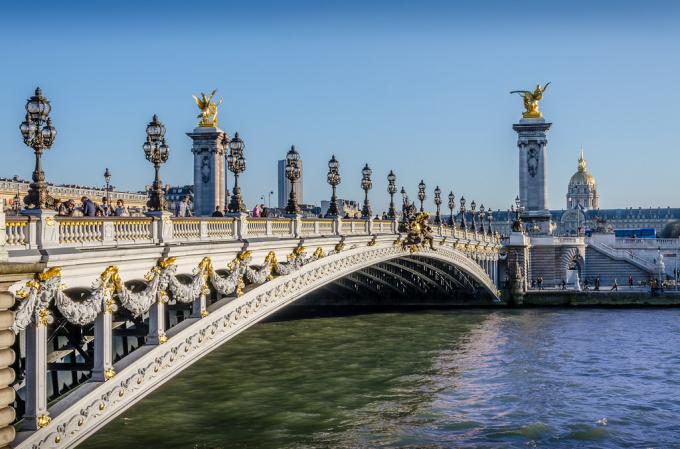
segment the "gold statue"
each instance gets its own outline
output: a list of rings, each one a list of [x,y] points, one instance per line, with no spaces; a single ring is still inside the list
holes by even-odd
[[[202,91],[200,99],[196,95],[192,95],[198,107],[201,111],[196,118],[200,118],[199,127],[206,128],[216,128],[218,123],[217,114],[218,114],[217,107],[222,103],[222,98],[216,103],[212,100],[217,90],[215,88],[208,97]]]
[[[540,84],[537,84],[535,89],[533,92],[525,90],[510,91],[511,94],[518,93],[523,99],[525,110],[522,115],[524,119],[540,119],[543,117],[541,112],[539,110],[539,102],[542,98],[543,94],[550,83],[549,81],[541,88]]]

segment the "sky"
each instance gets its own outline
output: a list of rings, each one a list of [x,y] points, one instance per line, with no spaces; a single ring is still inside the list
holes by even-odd
[[[220,98],[219,126],[231,135],[237,130],[246,143],[247,170],[240,179],[248,207],[276,188],[276,163],[294,143],[304,162],[304,202],[316,203],[331,196],[326,181],[327,163],[332,153],[339,159],[342,181],[337,191],[341,198],[362,199],[361,169],[366,162],[373,170],[373,190],[369,193],[376,212],[387,208],[386,177],[390,169],[414,199],[420,179],[426,182],[430,203],[434,186],[494,209],[507,209],[518,192],[518,152],[512,124],[521,119],[522,100],[508,92],[551,81],[540,108],[552,126],[548,134],[548,187],[550,208],[563,209],[568,180],[576,170],[580,146],[598,183],[601,207],[680,207],[678,172],[680,165],[680,93],[680,3],[656,1],[477,1],[318,1],[179,2],[175,1],[59,2],[0,2],[0,177],[31,177],[33,154],[23,143],[18,128],[24,116],[24,103],[38,85],[50,100],[58,139],[43,159],[48,182],[102,185],[104,168],[110,168],[116,188],[137,191],[153,181],[153,168],[143,155],[144,129],[155,112],[166,126],[170,157],[161,170],[162,181],[174,185],[193,184],[191,139],[185,135],[197,125],[197,110],[191,95],[216,89]]]

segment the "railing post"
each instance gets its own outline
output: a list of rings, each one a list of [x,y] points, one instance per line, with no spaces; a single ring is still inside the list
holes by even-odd
[[[54,247],[59,245],[59,225],[55,218],[58,212],[45,209],[28,209],[22,211],[21,214],[31,217],[37,220],[35,224],[35,244],[38,249],[49,248]]]
[[[315,219],[314,222],[314,235],[319,235],[320,233],[320,223],[318,219]]]
[[[104,309],[96,318],[94,326],[94,364],[91,378],[95,381],[107,381],[115,375],[112,366],[113,352],[112,310],[110,304],[105,304]]]
[[[167,211],[150,211],[145,213],[145,215],[154,218],[154,222],[152,226],[152,238],[154,242],[163,244],[172,242],[174,239],[174,226],[171,218],[172,214]]]
[[[369,235],[372,234],[373,224],[374,220],[372,216],[369,216],[367,220],[366,218],[364,225],[365,227],[364,229],[365,233]]]
[[[192,304],[192,313],[191,318],[202,318],[208,315],[206,308],[207,298],[205,293],[201,293],[198,298],[195,299]]]
[[[227,216],[233,216],[235,219],[234,223],[235,233],[235,238],[239,239],[243,239],[247,238],[248,234],[248,214],[240,212],[242,213],[232,213]]]
[[[50,421],[49,415],[47,409],[47,323],[40,322],[27,326],[25,333],[26,337],[26,377],[25,410],[23,429],[30,430],[36,430],[47,425]]]
[[[199,219],[199,240],[204,241],[208,240],[208,221],[205,219]]]
[[[6,262],[8,258],[8,255],[6,247],[6,229],[5,214],[2,206],[0,203],[0,262]]]
[[[300,238],[302,235],[302,221],[300,215],[296,214],[290,216],[291,218],[291,228],[292,236],[296,238]]]
[[[355,233],[356,225],[356,220],[352,219],[350,222],[350,233],[353,234]]]
[[[398,232],[398,221],[396,217],[395,216],[392,220],[391,225],[391,230],[393,234],[397,234]]]
[[[342,235],[343,227],[343,222],[341,217],[337,216],[334,220],[334,231],[335,235]]]
[[[266,222],[266,235],[268,236],[272,236],[273,234],[273,223],[271,219],[267,219]]]
[[[154,345],[163,344],[167,339],[165,335],[165,303],[163,293],[159,292],[155,303],[151,306],[149,314],[149,331],[147,340],[147,344]]]
[[[109,220],[104,220],[102,226],[102,245],[112,245],[115,241],[115,229],[114,222]]]

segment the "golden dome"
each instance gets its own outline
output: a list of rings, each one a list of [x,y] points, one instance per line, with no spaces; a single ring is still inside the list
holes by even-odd
[[[578,167],[577,171],[571,178],[569,184],[570,186],[577,185],[584,185],[595,186],[596,182],[593,176],[589,172],[587,168],[582,147],[580,155],[578,162]]]

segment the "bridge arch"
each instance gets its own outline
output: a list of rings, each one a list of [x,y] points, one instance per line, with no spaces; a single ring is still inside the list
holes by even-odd
[[[440,246],[435,250],[420,248],[415,253],[384,239],[371,246],[358,246],[316,260],[287,275],[283,275],[249,290],[238,298],[225,298],[211,305],[206,317],[188,319],[167,331],[167,342],[159,345],[144,345],[115,364],[116,376],[105,382],[88,382],[50,408],[52,423],[27,435],[19,435],[17,448],[32,448],[71,447],[82,441],[128,408],[199,359],[249,327],[308,294],[351,274],[381,263],[395,263],[400,259],[417,260],[421,264],[430,261],[451,265],[474,281],[493,298],[498,297],[495,285],[482,267],[458,250]]]

